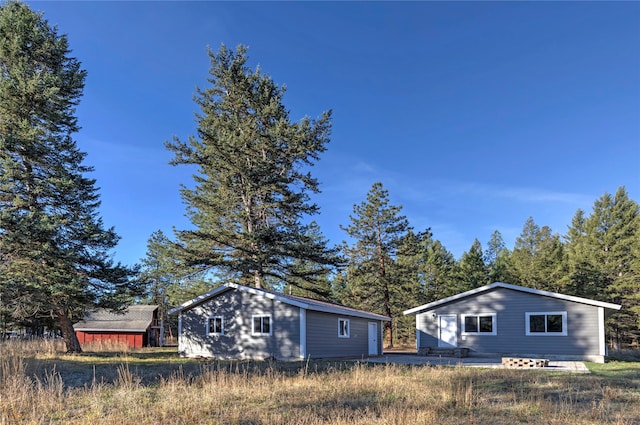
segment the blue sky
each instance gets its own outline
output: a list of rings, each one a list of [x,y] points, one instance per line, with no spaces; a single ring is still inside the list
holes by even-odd
[[[71,48],[88,72],[84,96],[77,112],[82,129],[75,137],[80,149],[88,153],[87,164],[93,165],[102,200],[101,212],[106,225],[115,227],[122,239],[114,254],[115,259],[131,265],[145,256],[147,239],[158,228],[171,236],[173,226],[181,230],[189,225],[178,191],[180,184],[192,184],[190,170],[168,165],[171,155],[163,146],[174,135],[184,139],[195,133],[193,94],[197,85],[205,88],[209,64],[206,47],[248,45],[251,66],[259,66],[287,90],[284,101],[293,121],[333,109],[333,130],[330,145],[312,171],[321,184],[322,193],[314,197],[322,212],[315,219],[330,242],[338,243],[347,237],[338,225],[348,225],[354,203],[361,203],[374,182],[381,181],[389,192],[392,205],[400,205],[416,231],[428,228],[458,259],[477,237],[484,247],[494,230],[500,231],[510,249],[528,217],[562,235],[578,208],[590,212],[595,199],[624,185],[633,200],[640,201],[640,2],[76,2],[34,1],[28,3],[68,36]]]

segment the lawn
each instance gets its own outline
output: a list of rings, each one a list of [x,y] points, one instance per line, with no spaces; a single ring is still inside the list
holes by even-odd
[[[269,362],[228,362],[186,359],[178,357],[175,348],[148,349],[129,351],[102,350],[67,356],[54,343],[20,344],[0,345],[0,424],[261,424],[564,424],[640,424],[640,363],[618,361],[605,364],[588,364],[592,374],[520,370],[366,364],[349,361]]]

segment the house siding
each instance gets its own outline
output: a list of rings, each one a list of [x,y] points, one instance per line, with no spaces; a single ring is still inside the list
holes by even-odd
[[[465,347],[477,353],[521,354],[570,356],[582,358],[601,355],[599,338],[598,307],[566,300],[502,288],[497,288],[461,299],[415,315],[420,347],[438,347],[437,315],[454,314],[457,318],[457,337],[458,347]],[[554,312],[564,310],[567,314],[567,336],[526,336],[525,312]],[[496,313],[497,335],[462,335],[461,314],[482,314],[484,313]]]
[[[306,323],[307,345],[306,349],[307,355],[312,358],[343,357],[359,357],[368,355],[368,323],[373,322],[377,323],[378,333],[378,353],[382,353],[381,336],[382,322],[373,320],[345,315],[332,314],[313,311],[307,311],[306,316]],[[350,334],[349,338],[342,338],[338,337],[338,322],[340,318],[349,320],[350,330]]]
[[[181,313],[182,330],[179,340],[179,350],[181,354],[190,357],[212,357],[224,359],[262,359],[272,357],[285,360],[300,358],[300,309],[269,298],[242,291],[229,290],[196,306]],[[252,319],[253,315],[271,315],[271,335],[252,335]],[[206,330],[207,317],[218,316],[223,317],[224,331],[222,335],[207,335]]]

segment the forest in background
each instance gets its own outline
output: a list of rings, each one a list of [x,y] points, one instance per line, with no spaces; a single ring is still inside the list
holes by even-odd
[[[303,280],[286,283],[278,280],[269,281],[268,288],[296,295],[329,301],[389,316],[393,319],[386,333],[385,346],[411,345],[415,339],[415,317],[402,315],[405,310],[495,282],[509,283],[547,291],[621,304],[623,308],[607,321],[609,342],[612,347],[637,343],[640,306],[640,243],[638,203],[629,198],[624,187],[618,188],[615,194],[606,193],[594,201],[592,212],[577,210],[565,234],[559,234],[547,226],[537,224],[532,216],[527,219],[513,247],[507,247],[498,229],[484,245],[477,238],[468,250],[456,259],[429,229],[415,230],[403,214],[401,206],[390,205],[388,192],[381,183],[375,183],[362,202],[355,205],[349,223],[343,227],[351,242],[344,242],[337,247],[341,265],[316,276],[313,284]],[[181,279],[180,265],[170,253],[171,240],[158,230],[149,240],[147,255],[143,262],[142,279],[149,283],[149,303],[161,305],[164,312],[225,282],[220,276],[189,274]],[[313,227],[315,238],[322,238],[319,228]],[[168,318],[169,322],[175,324],[177,318]]]

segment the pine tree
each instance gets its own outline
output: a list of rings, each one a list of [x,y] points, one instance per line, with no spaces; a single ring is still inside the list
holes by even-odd
[[[516,279],[524,286],[532,288],[558,292],[562,292],[562,286],[566,272],[566,260],[562,243],[558,234],[553,234],[548,226],[539,227],[530,216],[525,223],[522,233],[516,240],[513,252],[510,257],[511,271]]]
[[[43,17],[22,3],[10,1],[0,6],[0,295],[5,310],[10,310],[14,319],[46,315],[57,319],[69,352],[81,352],[72,324],[85,310],[99,305],[116,308],[125,301],[124,289],[129,289],[131,270],[111,260],[109,253],[119,239],[113,228],[104,229],[102,219],[98,216],[99,197],[94,180],[84,176],[93,169],[83,164],[86,154],[79,150],[71,136],[79,130],[74,110],[82,94],[86,74],[77,59],[71,57],[66,36],[58,34]]]
[[[599,267],[593,248],[588,239],[587,219],[583,211],[579,209],[575,214],[565,236],[565,245],[567,253],[567,263],[568,271],[564,282],[565,292],[572,295],[601,300],[608,300],[607,292],[611,282],[609,276]]]
[[[151,305],[159,305],[158,315],[163,321],[171,333],[171,329],[176,327],[176,318],[167,314],[170,308],[174,307],[192,298],[185,297],[176,299],[171,299],[170,294],[175,296],[176,290],[172,286],[178,286],[183,277],[178,273],[179,268],[171,253],[171,242],[161,230],[152,233],[147,242],[147,247],[146,256],[141,261],[141,268],[139,277],[139,281],[146,286],[146,302]]]
[[[464,253],[457,265],[456,279],[457,283],[456,292],[463,292],[489,284],[489,271],[484,261],[482,247],[479,241],[476,238],[468,251]]]
[[[285,291],[294,295],[329,301],[336,301],[333,292],[330,276],[334,270],[322,266],[315,262],[302,259],[296,259],[291,266],[292,273],[291,282]],[[314,220],[306,227],[305,236],[309,238],[312,244],[320,246],[327,246],[328,242],[322,233],[318,224]]]
[[[259,69],[253,70],[247,66],[246,48],[240,45],[234,53],[223,45],[217,53],[209,52],[211,64],[208,88],[197,90],[196,102],[201,111],[197,116],[197,136],[183,142],[176,138],[166,145],[175,155],[171,163],[197,166],[194,189],[182,188],[181,193],[194,229],[176,232],[180,248],[175,253],[187,267],[197,267],[201,270],[216,270],[231,275],[235,281],[260,287],[269,282],[296,285],[299,280],[312,281],[319,268],[331,269],[337,262],[336,251],[327,248],[324,240],[310,237],[302,220],[318,212],[318,206],[310,202],[309,194],[318,192],[318,182],[308,171],[329,143],[331,112],[325,112],[317,121],[305,118],[293,124],[282,102],[285,90]],[[306,275],[294,266],[297,260],[316,265],[316,270]]]
[[[425,246],[427,258],[426,260],[425,281],[425,302],[432,302],[456,294],[455,276],[456,262],[453,254],[444,247],[441,242],[437,240],[433,240]]]
[[[637,264],[640,240],[640,212],[638,204],[629,198],[625,188],[620,186],[614,196],[606,193],[594,203],[592,214],[585,221],[585,238],[589,253],[587,257],[589,264],[594,266],[598,274],[598,282],[602,285],[608,285],[606,290],[609,300],[622,304],[621,312],[614,314],[609,322],[613,329],[618,343],[626,339],[640,337],[638,330],[640,323],[640,276]]]
[[[515,282],[515,280],[509,272],[510,268],[510,253],[504,242],[504,240],[501,234],[498,230],[495,230],[488,243],[488,247],[485,251],[484,259],[488,269],[489,282],[501,282],[508,283]]]
[[[426,266],[428,258],[428,253],[426,249],[432,242],[431,230],[415,233],[410,227],[404,236],[400,239],[396,255],[395,267],[391,269],[394,275],[392,280],[396,282],[402,295],[395,306],[398,315],[394,332],[397,340],[406,343],[415,339],[415,318],[411,316],[405,316],[401,313],[406,310],[426,303]]]
[[[393,347],[394,340],[393,329],[395,325],[394,320],[401,315],[401,309],[397,308],[398,302],[403,296],[402,289],[399,281],[393,278],[398,275],[392,271],[396,265],[396,254],[401,241],[409,227],[406,217],[400,214],[402,207],[389,205],[388,191],[379,183],[374,183],[367,195],[366,201],[354,206],[350,225],[343,228],[355,243],[344,250],[349,263],[350,271],[348,283],[351,295],[357,299],[361,306],[390,317],[393,321],[386,328],[388,346]]]

